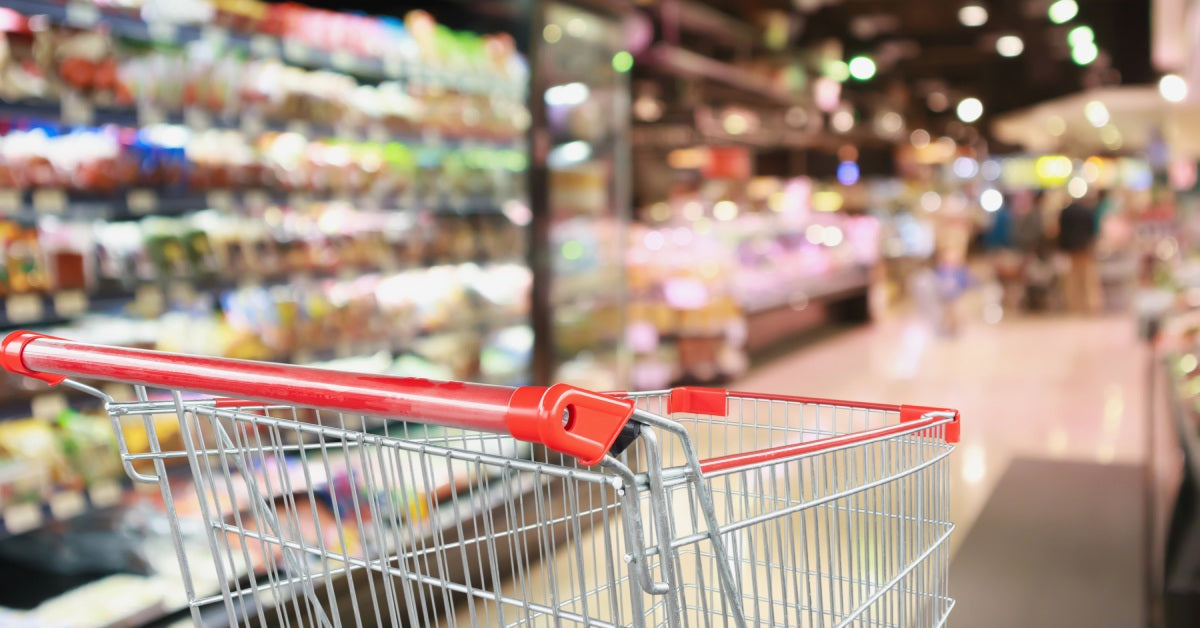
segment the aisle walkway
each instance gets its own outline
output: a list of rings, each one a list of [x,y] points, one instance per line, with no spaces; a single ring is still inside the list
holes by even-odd
[[[1144,407],[1143,383],[1147,352],[1137,339],[1135,324],[1129,316],[1090,319],[1063,317],[1023,318],[992,325],[980,322],[969,323],[957,338],[938,338],[921,325],[900,317],[832,336],[749,373],[737,386],[748,390],[862,400],[948,406],[961,410],[963,429],[952,481],[953,511],[958,528],[951,545],[957,548],[1013,458],[1025,457],[1106,463],[1136,463],[1141,461]]]

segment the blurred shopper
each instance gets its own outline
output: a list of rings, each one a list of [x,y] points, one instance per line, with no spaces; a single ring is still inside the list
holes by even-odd
[[[1012,194],[1012,217],[1011,238],[1013,247],[1020,259],[1020,285],[1016,287],[1018,300],[1023,307],[1030,310],[1042,310],[1049,306],[1048,294],[1052,287],[1055,277],[1053,267],[1048,255],[1042,210],[1043,194],[1040,190],[1022,190]]]
[[[1057,240],[1059,249],[1067,256],[1068,264],[1063,287],[1064,297],[1068,310],[1075,313],[1095,313],[1099,310],[1101,297],[1099,276],[1095,250],[1095,243],[1097,234],[1096,195],[1091,193],[1071,203],[1059,213]]]

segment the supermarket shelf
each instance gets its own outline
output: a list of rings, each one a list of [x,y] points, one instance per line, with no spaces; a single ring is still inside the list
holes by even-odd
[[[22,501],[6,504],[0,511],[0,539],[39,528],[51,522],[65,521],[89,512],[119,505],[125,490],[118,482],[101,482],[86,490],[61,490],[39,501]]]
[[[297,42],[266,35],[246,36],[220,27],[170,24],[150,24],[139,18],[104,10],[88,2],[71,1],[64,4],[45,0],[7,0],[5,6],[25,15],[45,15],[53,23],[88,29],[103,26],[119,37],[148,42],[166,41],[178,45],[203,40],[258,57],[280,57],[293,64],[313,69],[331,69],[371,80],[404,79],[475,93],[509,92],[516,94],[524,93],[524,85],[497,79],[493,75],[451,73],[401,59],[366,58],[351,54],[326,52]]]
[[[181,112],[149,112],[130,107],[91,106],[90,111],[83,115],[95,126],[112,125],[128,127],[140,127],[155,123],[167,123],[185,126],[195,131],[203,131],[211,128],[240,130],[248,134],[255,134],[265,131],[298,133],[308,138],[341,137],[353,137],[380,143],[394,141],[416,146],[444,148],[450,150],[483,147],[520,149],[524,138],[499,139],[491,137],[453,136],[431,131],[421,133],[396,131],[387,128],[384,123],[378,122],[365,126],[315,124],[304,120],[275,120],[252,114],[224,116],[196,108],[190,108]],[[8,119],[17,123],[40,122],[60,123],[68,118],[59,102],[31,101],[9,102],[0,100],[0,119]],[[75,112],[71,117],[77,118],[82,114]]]
[[[313,202],[347,201],[360,208],[399,209],[415,209],[414,204],[439,214],[466,215],[500,213],[500,204],[492,197],[468,197],[453,199],[444,197],[435,203],[420,200],[410,195],[359,195],[324,192],[289,192],[259,188],[199,192],[168,188],[136,187],[109,193],[81,192],[57,188],[44,188],[20,190],[0,190],[0,215],[31,220],[42,214],[52,214],[81,219],[132,220],[151,215],[178,215],[210,208],[228,210],[234,207],[261,207],[269,204],[295,206]]]
[[[794,306],[802,294],[802,301],[826,301],[865,292],[870,284],[865,271],[858,268],[829,277],[817,278],[810,280],[788,292],[778,292],[766,298],[741,298],[738,303],[749,316],[773,310]]]
[[[790,293],[784,293],[774,298],[742,303],[747,326],[746,350],[754,357],[768,356],[788,346],[788,341],[800,338],[806,333],[830,323],[844,323],[864,321],[869,318],[867,303],[869,280],[864,270],[854,270],[818,280],[806,282]]]

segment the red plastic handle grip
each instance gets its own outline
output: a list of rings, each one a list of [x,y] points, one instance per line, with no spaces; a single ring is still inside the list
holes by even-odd
[[[523,441],[538,442],[590,465],[599,462],[609,450],[633,412],[634,403],[564,385],[519,388],[342,372],[319,368],[179,354],[75,342],[26,331],[16,331],[0,342],[0,365],[11,372],[57,384],[67,377],[91,378],[273,403],[313,407],[332,411],[390,417],[427,424],[509,434]]]

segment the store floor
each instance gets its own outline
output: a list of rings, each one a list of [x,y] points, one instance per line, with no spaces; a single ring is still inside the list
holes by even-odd
[[[950,543],[957,556],[951,573],[952,591],[961,598],[953,617],[956,625],[987,626],[1020,625],[1137,625],[1141,616],[1143,495],[1139,476],[1143,452],[1147,350],[1139,341],[1131,317],[1024,317],[993,324],[970,322],[956,338],[939,338],[918,321],[900,315],[810,344],[753,372],[736,386],[757,391],[948,406],[962,411],[962,440],[952,462],[952,512],[958,527]],[[1087,620],[1069,609],[1086,606],[1092,611]]]
[[[955,626],[1137,626],[1142,615],[1142,513],[1140,464],[1142,455],[1145,348],[1139,344],[1131,318],[1028,317],[993,324],[969,323],[956,338],[939,338],[923,324],[898,315],[865,326],[825,335],[754,370],[730,388],[759,392],[954,407],[962,412],[962,443],[950,459],[951,517],[959,527],[951,537],[951,593],[960,599],[950,619]],[[530,566],[526,582],[554,582],[551,574],[595,573],[601,546],[594,531],[559,549],[554,560]],[[885,556],[890,548],[853,541],[857,534],[835,526],[813,535],[850,556]],[[761,578],[769,591],[776,580],[789,578],[761,562],[741,564],[750,579]],[[790,617],[806,608],[797,594],[792,602],[779,601],[779,617]],[[832,617],[813,619],[802,615],[801,625],[832,625]],[[881,623],[909,626],[903,611]],[[503,585],[504,595],[521,595],[511,579]],[[458,625],[471,623],[466,609],[458,609]],[[819,592],[813,604],[834,603]],[[686,512],[686,505],[671,503],[676,512]],[[687,621],[703,624],[698,614]]]

